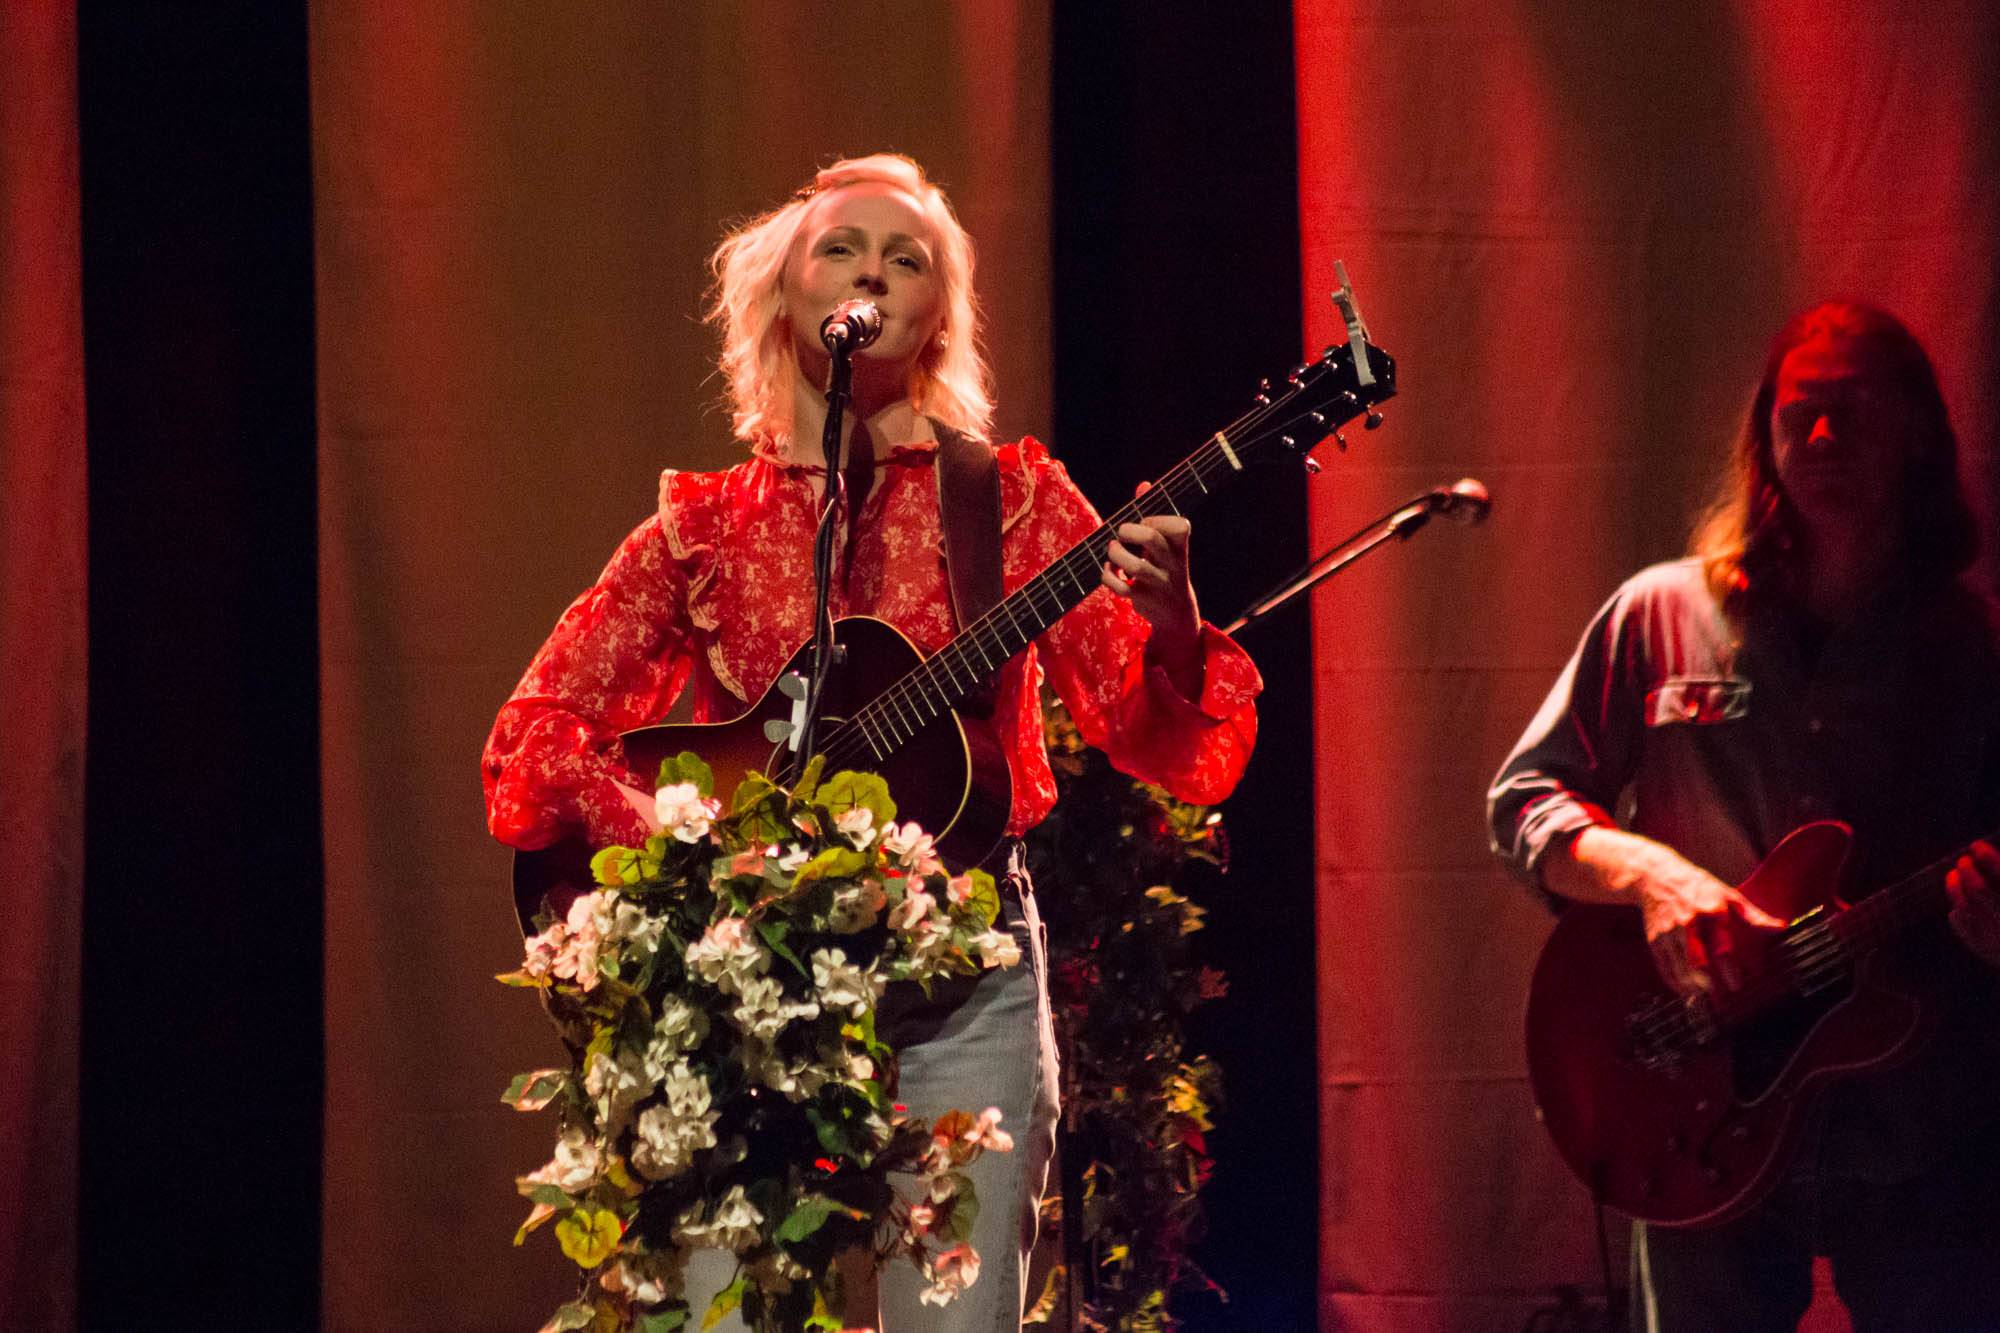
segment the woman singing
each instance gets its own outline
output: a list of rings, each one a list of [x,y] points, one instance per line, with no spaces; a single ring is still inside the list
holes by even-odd
[[[658,721],[689,687],[696,721],[726,720],[760,697],[812,630],[814,530],[827,479],[820,465],[828,358],[818,335],[823,318],[844,299],[872,300],[883,318],[880,338],[856,354],[840,466],[847,493],[834,544],[831,612],[885,619],[928,654],[956,635],[934,467],[941,430],[986,442],[992,415],[973,282],[973,246],[940,189],[907,157],[878,155],[835,163],[791,200],[735,229],[715,251],[713,308],[735,428],[750,457],[721,473],[665,472],[656,509],[619,547],[597,582],[568,608],[498,715],[482,766],[491,832],[505,844],[533,850],[580,829],[594,844],[639,843],[647,831],[617,784],[652,785],[627,765],[619,733]],[[1016,838],[1047,814],[1056,794],[1043,743],[1038,686],[1046,676],[1088,738],[1124,770],[1193,802],[1214,803],[1232,790],[1254,745],[1259,676],[1245,654],[1200,618],[1187,570],[1188,522],[1174,516],[1120,526],[1099,589],[998,672],[993,720],[1014,783],[1008,833]],[[998,1105],[1016,1150],[984,1155],[970,1169],[983,1206],[972,1241],[983,1258],[984,1278],[943,1310],[918,1306],[915,1272],[899,1264],[882,1276],[884,1329],[1016,1330],[1056,1114],[1056,1067],[1037,912],[1017,853],[1003,887],[1003,915],[1030,965],[987,972],[959,989],[884,998],[886,1037],[901,1053],[899,1099],[915,1114]],[[998,445],[1003,583],[1010,592],[1099,526],[1099,517],[1040,443],[1029,439]]]

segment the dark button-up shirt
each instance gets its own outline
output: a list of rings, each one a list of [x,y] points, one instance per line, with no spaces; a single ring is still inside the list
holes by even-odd
[[[2000,677],[1984,604],[1958,588],[1924,598],[1902,591],[1883,596],[1847,625],[1821,628],[1773,598],[1728,615],[1710,593],[1697,560],[1651,566],[1626,582],[1602,609],[1488,793],[1494,851],[1538,889],[1541,857],[1590,824],[1615,824],[1660,841],[1725,882],[1741,882],[1787,833],[1813,819],[1842,819],[1857,834],[1846,893],[1864,893],[1927,863],[2000,825]],[[1941,1033],[1910,1065],[1838,1086],[1825,1097],[1808,1151],[1830,1172],[1888,1181],[1920,1172],[1971,1131],[2000,1120],[2000,1014],[1994,974],[1948,937],[1941,920],[1898,947],[1943,993]]]

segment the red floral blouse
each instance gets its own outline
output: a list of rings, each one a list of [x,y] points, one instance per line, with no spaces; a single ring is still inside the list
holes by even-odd
[[[617,738],[621,732],[659,721],[690,683],[695,721],[726,721],[761,696],[811,630],[815,472],[759,455],[722,473],[665,472],[658,510],[624,541],[595,584],[568,608],[500,712],[484,752],[483,772],[490,830],[500,841],[526,850],[545,846],[579,825],[594,843],[635,842],[645,830],[613,779],[649,789],[652,776],[631,773]],[[1197,803],[1220,801],[1237,782],[1254,745],[1260,676],[1245,653],[1213,626],[1203,626],[1203,687],[1199,701],[1187,701],[1143,652],[1151,627],[1124,601],[1100,588],[1001,670],[994,716],[1014,780],[1009,832],[1022,833],[1046,815],[1056,798],[1040,720],[1039,687],[1044,671],[1087,739],[1124,771]],[[861,508],[853,541],[837,533],[833,614],[869,614],[890,623],[929,654],[955,637],[933,467],[935,444],[900,447],[879,469],[878,483]],[[1101,519],[1040,442],[1026,439],[998,448],[1003,517],[1003,582],[1010,593],[1098,527]]]

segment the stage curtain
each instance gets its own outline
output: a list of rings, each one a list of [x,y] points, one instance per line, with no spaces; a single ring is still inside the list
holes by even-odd
[[[0,901],[14,962],[0,971],[0,1326],[25,1330],[70,1328],[75,1314],[80,919],[87,636],[85,458],[74,17],[69,5],[29,3],[0,8],[0,236],[0,697]]]
[[[531,1329],[572,1290],[574,1271],[542,1234],[521,1254],[508,1241],[524,1209],[511,1178],[548,1159],[555,1122],[508,1112],[497,1099],[511,1073],[559,1059],[561,1049],[531,998],[490,980],[519,961],[504,852],[485,833],[476,761],[491,718],[557,615],[654,504],[658,469],[734,462],[701,310],[706,256],[727,221],[780,199],[833,157],[887,148],[911,152],[947,186],[978,242],[1006,432],[1042,426],[1048,414],[1047,11],[1041,0],[989,0],[942,9],[908,0],[867,8],[721,0],[569,7],[323,0],[311,8],[320,420],[324,765],[327,873],[324,1320],[327,1329]]]
[[[1309,345],[1334,338],[1333,259],[1345,258],[1378,340],[1400,358],[1402,396],[1336,467],[1341,485],[1316,487],[1311,529],[1321,546],[1412,492],[1471,473],[1491,486],[1496,508],[1483,531],[1438,525],[1327,586],[1315,598],[1322,1214],[1321,1326],[1357,1330],[1517,1330],[1561,1282],[1596,1286],[1591,1217],[1583,1190],[1565,1174],[1532,1116],[1519,1027],[1529,973],[1550,918],[1487,857],[1482,791],[1604,596],[1639,565],[1676,555],[1748,401],[1771,334],[1802,305],[1852,293],[1902,313],[1938,359],[1978,491],[1991,494],[1996,360],[1996,137],[2000,20],[1978,0],[1907,6],[1881,0],[1609,6],[1578,0],[1304,0],[1297,8],[1302,233]]]

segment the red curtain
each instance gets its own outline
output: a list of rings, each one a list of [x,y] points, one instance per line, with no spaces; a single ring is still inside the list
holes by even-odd
[[[507,1245],[522,1208],[510,1180],[548,1158],[554,1123],[509,1112],[497,1100],[509,1076],[561,1053],[533,1001],[484,979],[519,962],[502,849],[485,838],[476,760],[495,711],[558,614],[652,505],[660,467],[716,467],[736,460],[700,314],[706,258],[725,221],[784,197],[824,160],[888,147],[912,153],[944,182],[977,239],[1007,431],[1047,420],[1047,12],[1033,0],[986,0],[939,11],[911,0],[876,7],[865,21],[779,1],[416,7],[383,0],[327,0],[312,9],[320,418],[326,921],[327,1104],[324,1185],[324,1325],[331,1330],[529,1328],[571,1290],[574,1271],[541,1234],[521,1254]]]
[[[74,16],[68,5],[31,3],[0,7],[0,226],[0,683],[0,910],[11,944],[9,965],[0,969],[0,1327],[58,1330],[74,1324],[80,923],[86,687],[86,500]]]
[[[1315,601],[1319,894],[1323,1327],[1374,1330],[1515,1330],[1558,1282],[1596,1284],[1589,1205],[1543,1140],[1525,1088],[1518,1018],[1547,917],[1488,859],[1480,804],[1485,783],[1547,689],[1594,607],[1627,572],[1677,553],[1757,378],[1768,339],[1794,310],[1826,295],[1857,294],[1900,312],[1927,340],[1942,370],[1977,490],[1991,492],[1996,359],[2000,18],[1975,0],[1910,7],[1879,0],[1619,6],[1538,0],[1307,1],[1296,8],[1302,208],[1309,345],[1334,337],[1332,260],[1345,258],[1378,340],[1399,357],[1403,396],[1316,495],[1313,530],[1321,545],[1411,492],[1470,473],[1491,485],[1497,506],[1486,530],[1433,530],[1326,587]]]

